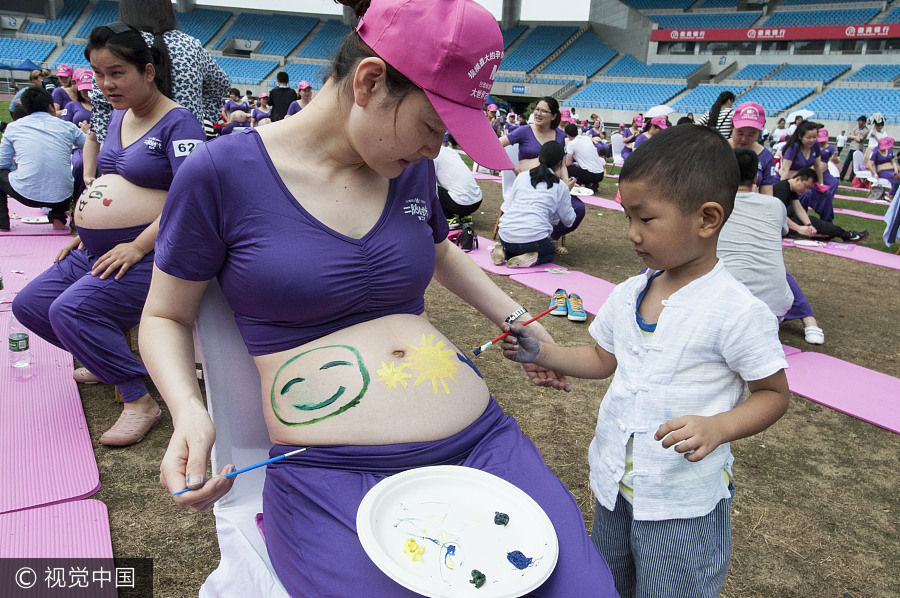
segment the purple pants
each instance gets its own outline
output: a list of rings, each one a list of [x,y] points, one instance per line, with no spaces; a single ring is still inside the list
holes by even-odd
[[[138,324],[150,285],[154,253],[150,253],[130,268],[119,281],[112,276],[102,280],[90,274],[95,260],[117,244],[134,240],[147,225],[122,229],[78,229],[85,249],[75,250],[30,282],[14,299],[12,308],[16,318],[31,331],[51,343],[68,351],[104,384],[115,385],[126,403],[148,393],[144,380],[148,373],[140,361],[134,357],[124,334]]]
[[[570,492],[548,468],[533,443],[523,434],[514,418],[506,416],[492,397],[483,415],[464,430],[444,440],[377,446],[320,446],[268,466],[263,497],[266,540],[269,556],[283,585],[291,595],[305,598],[363,596],[370,598],[397,598],[419,596],[394,582],[371,561],[360,544],[356,530],[356,510],[367,491],[387,476],[416,467],[435,465],[462,465],[483,470],[505,479],[529,494],[545,511],[555,527],[559,543],[559,562],[548,580],[528,596],[565,598],[617,596],[609,567],[588,536],[582,514]],[[269,454],[274,457],[289,452],[297,447],[275,446]]]
[[[576,230],[584,218],[586,213],[586,207],[583,201],[575,196],[570,196],[572,207],[576,215],[574,222],[569,226],[564,226],[561,222],[555,225],[549,237],[554,240],[558,240],[563,236]]]
[[[808,301],[794,278],[790,274],[786,274],[788,284],[793,294],[794,300],[792,305],[782,320],[789,320],[800,319],[814,316],[813,311]]]
[[[825,192],[820,192],[814,187],[800,195],[798,199],[805,209],[811,209],[818,215],[821,220],[828,222],[833,222],[834,218],[834,211],[833,202],[835,193],[839,184],[839,180],[826,171],[823,176],[823,183],[829,186]]]

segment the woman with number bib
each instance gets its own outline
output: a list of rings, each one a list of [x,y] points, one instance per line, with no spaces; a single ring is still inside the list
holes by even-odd
[[[151,48],[137,30],[118,22],[93,29],[85,52],[102,92],[114,108],[105,142],[97,160],[101,176],[93,180],[75,204],[75,222],[78,234],[58,255],[54,264],[18,294],[12,308],[19,321],[44,339],[71,352],[84,367],[73,372],[76,382],[114,384],[124,399],[124,410],[116,423],[99,438],[102,445],[125,446],[139,442],[159,420],[161,412],[142,381],[148,372],[133,355],[124,335],[138,323],[149,288],[160,215],[172,177],[191,150],[204,139],[204,130],[193,114],[167,97],[171,79],[169,58],[164,43]]]

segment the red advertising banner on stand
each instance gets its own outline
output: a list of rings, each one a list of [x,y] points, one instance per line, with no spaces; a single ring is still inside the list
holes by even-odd
[[[871,25],[827,26],[815,27],[768,28],[764,27],[745,29],[660,29],[651,31],[651,41],[660,42],[689,41],[779,41],[802,40],[843,39],[871,39],[900,38],[900,24],[877,24]]]

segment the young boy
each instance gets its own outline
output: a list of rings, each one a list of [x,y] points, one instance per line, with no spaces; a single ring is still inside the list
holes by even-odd
[[[595,435],[589,449],[590,484],[596,499],[592,538],[608,562],[620,596],[719,597],[730,558],[730,504],[733,494],[730,441],[756,434],[778,420],[788,410],[789,394],[784,368],[788,367],[778,337],[777,321],[772,312],[724,269],[716,254],[718,232],[731,211],[739,180],[738,167],[728,143],[712,128],[673,126],[653,136],[631,155],[619,175],[621,202],[629,221],[628,238],[649,270],[618,285],[589,327],[595,346],[568,347],[542,343],[526,328],[515,325],[503,343],[503,354],[514,361],[535,363],[564,375],[600,379],[616,374],[600,406]]]

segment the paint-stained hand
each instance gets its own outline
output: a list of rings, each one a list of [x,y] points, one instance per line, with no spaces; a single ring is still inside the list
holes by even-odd
[[[66,257],[70,252],[76,248],[80,249],[84,247],[83,246],[80,241],[80,237],[77,235],[58,252],[53,261],[56,262],[60,261]]]
[[[532,363],[537,360],[540,354],[540,341],[537,336],[532,330],[522,326],[514,324],[503,326],[503,331],[511,333],[501,341],[501,346],[504,356],[509,359],[521,363]]]
[[[114,247],[108,252],[96,260],[92,270],[92,276],[99,276],[100,280],[105,279],[118,270],[115,276],[116,280],[121,279],[131,266],[138,262],[147,254],[133,242],[119,244]]]
[[[675,447],[675,451],[682,453],[688,461],[695,462],[700,461],[716,449],[723,441],[719,427],[712,417],[690,415],[675,418],[661,425],[654,436],[655,440],[661,441],[664,448]]]
[[[534,385],[570,392],[571,386],[566,376],[531,362],[537,359],[540,353],[540,343],[555,344],[553,338],[539,322],[535,322],[526,327],[515,325],[516,329],[524,331],[538,342],[538,348],[532,360],[510,357],[504,349],[504,355],[510,359],[522,363],[524,371]],[[522,344],[522,337],[512,341],[508,339],[515,339],[515,332],[506,337],[501,343],[501,348],[505,349],[505,342]],[[509,330],[509,326],[504,326],[503,331]],[[526,354],[530,348],[525,347]],[[517,355],[518,348],[514,351]]]
[[[187,488],[191,490],[172,498],[176,504],[183,507],[191,507],[198,511],[205,511],[229,491],[236,478],[227,479],[222,476],[234,470],[234,466],[230,464],[223,467],[217,476],[207,481],[206,473],[212,446],[215,440],[215,428],[208,414],[201,406],[191,413],[183,413],[179,417],[165,454],[160,465],[160,484],[172,494]]]

